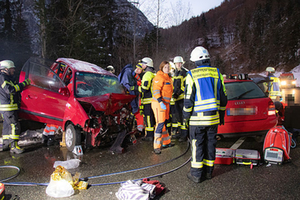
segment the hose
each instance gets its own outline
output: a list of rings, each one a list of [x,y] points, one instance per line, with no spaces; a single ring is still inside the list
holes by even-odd
[[[144,167],[135,169],[129,170],[113,173],[100,175],[96,176],[82,178],[79,180],[85,180],[102,177],[120,174],[137,171],[154,167],[162,165],[173,161],[181,157],[187,153],[189,149],[190,145],[190,143],[188,143],[188,147],[184,153],[174,158],[167,161],[162,162],[157,164]],[[15,186],[48,186],[49,183],[43,183],[23,182],[8,182],[10,183],[5,182],[4,184],[6,185]],[[147,177],[141,178],[135,180],[140,180],[146,178],[151,178],[165,175],[166,174],[170,173],[177,170],[185,165],[190,161],[191,157],[189,159],[179,166],[171,170],[158,174]],[[126,181],[122,181],[118,182],[104,183],[96,184],[92,184],[89,186],[101,186],[106,185],[119,184],[124,182]],[[17,168],[19,169],[18,173],[9,179],[9,180],[15,177],[19,174],[20,169],[18,167],[12,166],[11,167]]]
[[[184,162],[184,163],[177,167],[171,170],[158,174],[146,177],[133,180],[134,181],[145,179],[145,178],[148,179],[165,175],[175,171],[179,169],[188,163],[191,159],[191,156],[189,159]],[[125,182],[127,181],[122,181],[118,182],[105,183],[95,184],[90,184],[90,186],[102,186],[107,185],[120,184]]]
[[[3,182],[14,178],[18,176],[20,172],[20,168],[16,166],[12,166],[9,165],[5,166],[0,166],[0,169],[3,168],[16,169],[17,171],[18,172],[14,175],[4,179],[0,180],[0,182]]]
[[[146,169],[158,166],[171,162],[181,157],[187,153],[189,151],[190,143],[188,143],[188,146],[185,152],[182,154],[172,159],[156,164],[148,166],[135,169],[129,170],[118,172],[106,174],[94,176],[82,178],[79,179],[81,180],[87,180],[97,178],[108,176],[122,174],[130,172],[132,172]]]

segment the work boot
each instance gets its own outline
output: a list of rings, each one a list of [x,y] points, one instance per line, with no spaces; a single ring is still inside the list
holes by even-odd
[[[205,179],[211,179],[212,178],[212,174],[210,173],[206,173],[205,177],[207,178]]]
[[[187,177],[191,180],[196,183],[200,183],[201,180],[200,179],[202,178],[194,176],[190,173],[192,172],[188,172]]]
[[[157,154],[161,154],[161,150],[158,148],[156,149],[154,149],[154,153]]]
[[[24,149],[18,146],[18,142],[16,141],[12,142],[11,145],[10,152],[16,154],[20,154],[24,152]]]
[[[9,140],[5,140],[7,139],[3,140],[3,146],[2,147],[3,151],[5,151],[9,150],[9,146],[10,144]]]

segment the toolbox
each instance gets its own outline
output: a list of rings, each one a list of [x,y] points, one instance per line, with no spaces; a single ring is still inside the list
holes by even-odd
[[[222,164],[229,165],[233,163],[234,161],[234,150],[229,148],[216,148],[216,155],[214,164]]]
[[[261,157],[260,158],[260,153],[256,150],[241,149],[237,149],[235,150],[235,154],[234,156],[236,164],[249,165],[258,165],[260,161]]]

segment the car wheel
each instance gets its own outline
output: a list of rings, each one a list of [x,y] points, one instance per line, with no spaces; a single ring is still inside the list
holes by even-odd
[[[80,145],[81,143],[81,133],[79,129],[79,128],[74,127],[74,125],[70,124],[69,124],[66,129],[65,134],[65,140],[66,146],[69,151],[73,151],[73,150],[76,145]]]

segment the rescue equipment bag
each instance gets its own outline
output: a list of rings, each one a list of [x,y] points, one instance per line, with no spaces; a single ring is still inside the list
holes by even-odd
[[[271,128],[268,132],[265,137],[263,148],[264,155],[264,159],[266,163],[275,164],[281,165],[284,161],[289,161],[291,160],[290,153],[290,149],[292,141],[292,134],[289,133],[284,127],[285,126],[278,126]]]

